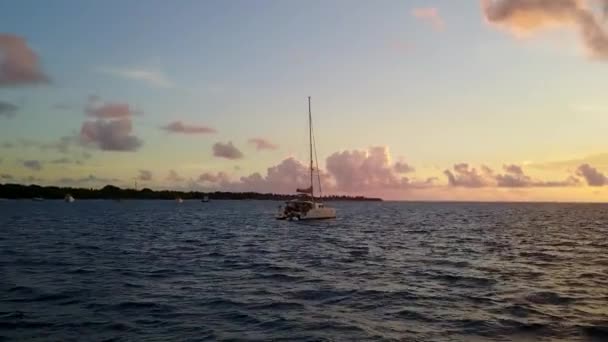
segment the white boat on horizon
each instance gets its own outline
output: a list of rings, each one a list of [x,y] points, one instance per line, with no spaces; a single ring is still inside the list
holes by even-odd
[[[65,198],[64,196],[64,201],[70,203],[74,202],[75,200],[75,198],[69,194],[66,194]]]
[[[309,95],[308,99],[309,133],[310,165],[310,187],[302,189],[297,188],[296,192],[303,194],[304,198],[298,198],[286,202],[285,207],[279,206],[276,218],[280,220],[307,220],[330,219],[336,218],[336,209],[325,205],[322,201],[321,181],[319,171],[317,175],[319,190],[319,197],[315,199],[313,182],[314,178],[313,151],[317,172],[319,169],[316,154],[316,145],[314,139],[312,126],[311,99]]]
[[[176,200],[177,203],[183,203],[183,199],[181,197],[177,197]]]
[[[209,197],[205,195],[201,201],[202,202],[206,202],[204,203],[209,202]]]

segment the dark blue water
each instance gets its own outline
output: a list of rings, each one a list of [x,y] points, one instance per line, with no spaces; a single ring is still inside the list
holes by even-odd
[[[59,201],[0,201],[0,340],[111,341],[292,340],[297,341],[608,341],[608,206],[553,204],[419,204],[397,203],[337,203],[339,219],[309,223],[274,221],[275,202],[240,201],[190,202],[179,204],[169,201],[80,201],[70,204]]]

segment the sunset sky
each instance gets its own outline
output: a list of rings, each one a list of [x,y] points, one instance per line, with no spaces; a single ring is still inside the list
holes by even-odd
[[[95,187],[111,184],[159,189],[251,191],[293,193],[298,186],[307,186],[307,96],[312,96],[312,109],[325,193],[379,196],[387,199],[432,200],[608,201],[608,0],[513,0],[359,1],[351,0],[287,1],[53,1],[53,5],[30,0],[0,2],[0,183],[13,183]]]

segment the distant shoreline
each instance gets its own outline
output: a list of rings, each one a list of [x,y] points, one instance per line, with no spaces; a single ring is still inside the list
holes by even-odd
[[[88,199],[129,200],[139,199],[150,200],[173,200],[179,197],[184,200],[201,200],[206,196],[211,200],[269,200],[284,201],[302,197],[300,195],[291,195],[267,193],[247,192],[225,192],[219,191],[211,192],[162,190],[157,191],[146,188],[140,190],[132,189],[124,189],[111,185],[107,185],[100,189],[93,189],[66,187],[12,184],[0,184],[0,198],[7,199],[31,199],[38,198],[51,200],[56,199],[63,199],[68,193],[77,200]],[[321,197],[326,201],[384,201],[380,198],[373,198],[361,196],[340,196],[330,195]]]

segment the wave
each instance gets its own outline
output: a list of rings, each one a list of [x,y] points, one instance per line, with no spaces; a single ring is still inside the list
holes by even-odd
[[[526,296],[526,300],[532,303],[537,304],[542,304],[561,305],[571,303],[574,299],[570,297],[563,296],[555,292],[547,291],[538,292],[532,293]]]

